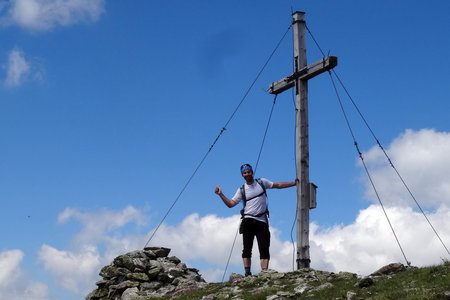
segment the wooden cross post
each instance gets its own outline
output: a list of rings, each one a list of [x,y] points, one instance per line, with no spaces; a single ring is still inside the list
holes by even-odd
[[[292,16],[294,47],[294,73],[289,76],[271,84],[269,89],[269,93],[274,94],[278,94],[295,86],[296,98],[296,175],[299,180],[297,187],[297,217],[296,224],[297,228],[296,232],[297,238],[297,269],[309,268],[310,264],[309,243],[309,209],[316,208],[316,188],[318,187],[309,181],[309,157],[308,114],[308,80],[320,74],[333,68],[337,65],[337,57],[333,56],[329,56],[311,65],[307,65],[305,36],[306,32],[306,28],[304,12],[295,12]]]

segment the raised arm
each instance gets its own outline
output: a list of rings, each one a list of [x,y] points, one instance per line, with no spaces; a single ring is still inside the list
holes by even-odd
[[[235,206],[238,203],[234,201],[225,196],[222,192],[222,190],[220,186],[216,186],[215,191],[215,192],[222,200],[226,206],[230,208]]]
[[[272,188],[274,188],[281,189],[290,187],[295,186],[298,182],[300,180],[296,179],[294,181],[288,182],[274,182],[272,186]]]

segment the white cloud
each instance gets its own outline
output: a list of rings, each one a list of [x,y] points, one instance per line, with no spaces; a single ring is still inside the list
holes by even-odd
[[[336,226],[332,228],[320,229],[315,223],[312,227],[311,240],[311,253],[313,267],[335,271],[349,271],[361,274],[369,274],[384,265],[394,262],[406,263],[402,253],[396,241],[380,205],[373,205],[361,211],[354,223],[347,226]],[[449,255],[422,214],[415,212],[410,208],[400,207],[390,207],[385,210],[395,231],[407,259],[415,266],[421,266],[441,263],[443,258],[449,259]],[[428,216],[442,240],[448,244],[450,240],[450,233],[444,230],[450,227],[450,209],[436,211]]]
[[[58,26],[68,26],[76,23],[89,21],[94,22],[98,20],[104,10],[104,0],[12,0],[7,8],[7,17],[3,17],[3,22],[12,25],[17,25],[23,28],[34,31],[46,31]]]
[[[224,264],[223,258],[228,256],[236,232],[238,227],[240,215],[236,215],[226,218],[220,218],[214,215],[209,215],[201,217],[197,214],[191,214],[184,219],[181,223],[176,226],[170,226],[164,225],[160,227],[150,245],[162,245],[173,249],[186,260],[202,259],[204,262],[216,264]]]
[[[11,250],[5,251],[0,253],[0,286],[5,286],[9,284],[16,279],[18,275],[19,265],[22,260],[24,255],[22,251],[18,250]]]
[[[22,299],[45,300],[50,300],[49,295],[48,288],[45,284],[38,282],[33,282],[26,279],[20,267],[20,263],[21,263],[25,254],[19,250],[8,250],[6,251],[0,252],[0,299]]]
[[[450,132],[438,132],[432,129],[423,129],[419,131],[407,130],[400,136],[393,141],[386,150],[392,161],[420,205],[428,209],[435,209],[442,205],[450,206],[450,174],[448,171],[450,168]],[[378,147],[374,147],[364,154],[365,161],[369,168],[374,182],[379,192],[381,199],[385,204],[415,207],[415,203],[401,182],[393,169],[386,160],[385,156]],[[375,202],[377,201],[372,188],[366,183],[366,195]]]
[[[122,229],[131,222],[139,226],[145,225],[146,220],[143,214],[137,209],[131,206],[129,206],[118,212],[111,211],[105,209],[99,212],[92,213],[82,212],[72,208],[66,208],[58,217],[58,222],[62,224],[69,221],[70,219],[74,219],[84,226],[74,239],[76,244],[95,244],[107,240],[107,233],[114,232],[114,230]]]
[[[56,247],[46,244],[42,246],[39,252],[39,261],[44,265],[44,269],[53,276],[58,285],[76,294],[85,296],[89,292],[95,288],[95,282],[99,279],[98,274],[102,266],[109,264],[113,258],[126,252],[138,249],[143,247],[144,236],[134,236],[128,232],[134,230],[129,228],[133,225],[138,228],[145,224],[144,215],[137,209],[131,206],[129,206],[118,212],[104,209],[98,212],[84,212],[71,208],[66,208],[58,217],[58,223],[63,224],[73,220],[79,222],[82,226],[81,230],[73,237],[71,249],[57,249]]]
[[[13,49],[8,56],[7,69],[7,73],[6,78],[4,81],[4,85],[8,87],[16,87],[22,84],[26,79],[29,74],[30,70],[30,65],[28,61],[27,61],[23,52],[17,49]]]
[[[95,246],[85,246],[75,252],[60,250],[47,245],[43,245],[40,250],[39,255],[39,259],[43,262],[45,270],[52,274],[61,286],[75,293],[85,295],[86,288],[92,287],[96,280],[96,275],[100,269],[101,265],[100,256]]]

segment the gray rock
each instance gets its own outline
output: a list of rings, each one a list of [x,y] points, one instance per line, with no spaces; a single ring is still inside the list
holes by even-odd
[[[374,280],[370,277],[365,277],[361,279],[357,284],[358,287],[361,288],[365,288],[370,286],[374,284]]]
[[[168,256],[171,250],[172,249],[161,247],[147,247],[143,249],[145,250],[149,250],[153,252],[157,257],[164,258]]]
[[[403,264],[399,263],[391,263],[383,267],[371,274],[369,275],[374,276],[389,275],[401,272],[406,270],[406,268]]]
[[[348,272],[339,272],[338,275],[338,277],[343,279],[346,280],[355,279],[357,278],[357,274]]]
[[[139,289],[136,287],[132,287],[134,288],[129,288],[127,289],[122,293],[121,300],[135,300],[138,295]]]
[[[109,286],[109,290],[120,290],[118,291],[124,290],[128,288],[136,287],[140,285],[138,284],[140,283],[129,280],[125,280],[127,281],[123,281],[116,285],[113,285]]]
[[[169,257],[168,260],[169,261],[177,265],[182,262],[181,261],[181,260],[175,256],[171,256],[173,257]]]
[[[126,255],[121,255],[115,258],[113,262],[113,265],[117,267],[121,267],[131,271],[134,269],[134,263],[133,258],[125,254]]]
[[[239,282],[242,278],[243,280],[244,276],[240,274],[235,273],[231,273],[230,277],[229,278],[229,282]]]
[[[165,284],[170,283],[174,280],[174,277],[167,273],[159,273],[157,277],[157,280]]]
[[[184,271],[186,271],[188,269],[186,265],[187,264],[185,264],[181,262],[178,264],[177,263],[177,267],[183,270]]]
[[[144,290],[148,290],[152,291],[157,290],[164,285],[160,282],[156,281],[150,281],[152,282],[147,282],[141,283],[140,287]]]
[[[108,285],[110,282],[110,280],[107,280],[103,279],[97,282],[96,281],[96,285],[99,287],[102,287]]]
[[[294,292],[298,295],[300,295],[306,292],[311,289],[308,284],[303,282],[304,283],[302,283],[294,288]]]
[[[126,277],[130,272],[130,270],[126,268],[121,267],[117,267],[119,268],[116,268],[115,277],[120,276]]]
[[[157,266],[150,266],[149,271],[148,269],[147,274],[149,278],[149,279],[153,279],[157,278],[157,276],[164,270],[161,267]]]
[[[144,282],[149,281],[149,276],[147,274],[143,273],[129,273],[128,275],[127,273],[127,278],[131,280],[141,281]]]
[[[317,291],[323,290],[325,289],[332,288],[333,286],[333,284],[328,282],[325,283],[321,285],[320,285],[313,290]]]
[[[104,297],[108,296],[109,290],[106,288],[97,288],[97,289],[91,292],[86,298],[86,300],[95,299],[100,299]]]
[[[145,264],[146,258],[133,258],[133,264],[134,269],[131,271],[144,271],[146,269],[146,265]]]
[[[355,300],[357,295],[357,293],[350,291],[348,291],[346,295],[346,299],[349,300]]]
[[[169,275],[173,277],[179,277],[183,276],[184,272],[185,274],[184,270],[178,268],[174,268],[174,267],[168,270]]]
[[[144,249],[143,251],[144,255],[148,256],[146,257],[152,260],[156,259],[157,257],[155,253],[151,250],[146,250]]]
[[[116,267],[112,265],[108,265],[104,267],[99,271],[101,272],[98,274],[104,278],[112,278],[116,276]]]

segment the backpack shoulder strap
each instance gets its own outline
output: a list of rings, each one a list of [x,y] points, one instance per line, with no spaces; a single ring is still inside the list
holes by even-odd
[[[263,182],[262,182],[261,178],[257,178],[256,181],[261,187],[263,190],[264,194],[266,194],[267,196],[266,189]]]
[[[260,185],[263,190],[263,191],[267,198],[267,196],[266,189],[263,182],[262,182],[261,178],[259,178],[255,180],[260,184]],[[268,218],[269,214],[268,205],[266,202],[266,211],[262,214],[260,215],[266,214]]]
[[[243,184],[240,188],[241,195],[243,203],[243,207],[245,208],[247,199],[246,200],[245,189],[245,184]]]

